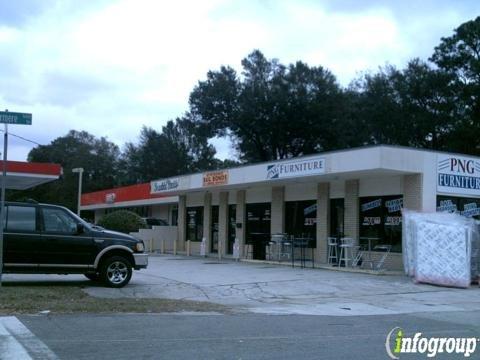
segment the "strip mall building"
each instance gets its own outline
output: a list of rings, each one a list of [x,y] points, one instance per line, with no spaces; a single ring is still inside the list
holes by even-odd
[[[143,215],[165,219],[176,228],[175,248],[183,252],[189,239],[192,253],[200,253],[201,240],[205,239],[207,254],[232,255],[235,238],[240,246],[240,256],[246,256],[244,244],[249,242],[252,233],[284,233],[311,237],[316,241],[315,258],[319,264],[327,263],[327,236],[350,236],[359,244],[362,237],[378,238],[380,243],[392,245],[392,252],[388,259],[387,268],[399,270],[402,266],[401,246],[401,208],[426,212],[443,211],[456,211],[468,216],[480,216],[480,158],[411,148],[381,145],[377,146],[322,153],[314,155],[232,168],[219,171],[200,173],[156,180],[149,183],[85,194],[82,197],[82,210],[94,210],[96,222],[105,212],[120,208],[133,208]]]

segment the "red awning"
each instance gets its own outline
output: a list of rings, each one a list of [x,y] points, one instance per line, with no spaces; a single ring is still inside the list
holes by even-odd
[[[57,164],[47,163],[17,162],[19,161],[7,161],[7,170],[6,189],[24,190],[30,188],[58,179],[62,172],[61,166]],[[3,161],[0,161],[0,179],[2,179]]]
[[[117,188],[82,194],[81,201],[81,206],[120,203],[125,202],[161,198],[165,196],[161,195],[152,195],[150,192],[150,183],[142,183],[144,184],[139,184],[121,187]]]

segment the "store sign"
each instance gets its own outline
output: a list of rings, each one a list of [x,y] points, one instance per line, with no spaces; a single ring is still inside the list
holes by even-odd
[[[219,171],[204,173],[203,176],[203,186],[211,186],[224,185],[228,184],[229,175],[227,170],[223,171]]]
[[[116,194],[114,193],[110,193],[106,194],[105,198],[105,202],[108,204],[113,204],[115,202],[116,198]]]
[[[362,225],[365,226],[371,226],[380,225],[381,223],[381,217],[363,217]]]
[[[364,212],[377,208],[381,207],[382,203],[382,199],[377,199],[375,200],[361,205],[361,209],[363,213]]]
[[[480,195],[480,161],[472,158],[443,155],[438,155],[437,166],[437,192],[470,195]]]
[[[473,203],[464,204],[464,210],[460,213],[464,216],[469,217],[479,216],[480,214],[480,207],[477,207],[477,203],[473,202]]]
[[[302,176],[317,175],[325,173],[325,158],[312,158],[314,159],[297,160],[267,165],[267,172],[266,177],[268,180]]]
[[[437,208],[437,211],[440,212],[444,212],[455,213],[459,210],[457,210],[457,205],[451,200],[442,200]]]
[[[161,193],[166,192],[179,190],[183,190],[188,188],[188,182],[186,179],[178,178],[169,178],[171,179],[166,179],[154,181],[151,182],[151,194]]]
[[[385,205],[388,211],[388,213],[391,213],[400,211],[403,207],[403,198],[400,198],[396,199],[385,201]]]

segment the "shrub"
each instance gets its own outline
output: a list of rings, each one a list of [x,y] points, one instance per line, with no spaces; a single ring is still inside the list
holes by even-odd
[[[105,215],[99,220],[98,224],[106,229],[125,233],[136,232],[140,228],[146,228],[146,223],[140,216],[133,212],[125,210],[119,210]]]

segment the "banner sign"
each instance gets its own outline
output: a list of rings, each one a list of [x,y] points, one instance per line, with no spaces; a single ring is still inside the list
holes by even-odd
[[[203,187],[210,186],[224,185],[228,184],[228,178],[229,178],[227,169],[223,171],[217,171],[205,173],[203,175]]]
[[[184,178],[170,178],[168,179],[158,180],[150,182],[151,188],[151,194],[155,194],[159,193],[175,191],[180,190],[184,190],[188,188],[188,179]]]
[[[312,175],[317,175],[325,173],[325,158],[311,158],[309,159],[303,159],[273,164],[267,166],[267,172],[266,177],[268,180]]]
[[[363,212],[377,208],[381,207],[382,203],[382,199],[377,199],[375,200],[361,205],[361,208],[362,212]]]
[[[437,162],[437,192],[470,195],[480,195],[480,161],[472,158],[458,156],[438,155]]]
[[[116,194],[114,193],[107,193],[105,197],[105,201],[107,204],[111,204],[115,203],[116,198]]]

